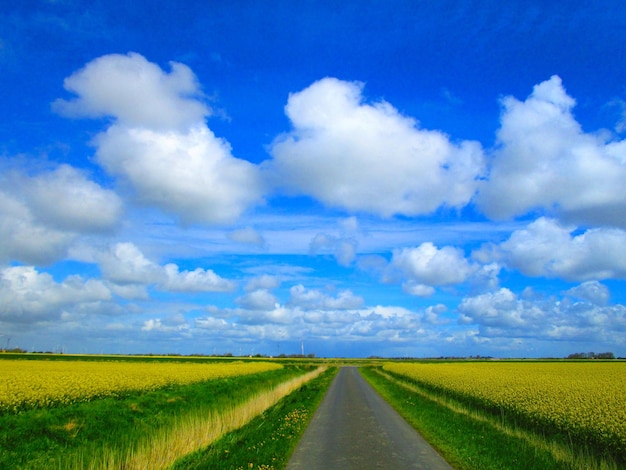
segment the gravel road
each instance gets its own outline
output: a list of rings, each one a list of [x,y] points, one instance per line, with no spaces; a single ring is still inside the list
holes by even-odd
[[[362,378],[356,367],[343,367],[335,378],[290,461],[286,470],[348,470],[391,469],[395,470],[410,469],[448,470],[452,469],[420,435]]]

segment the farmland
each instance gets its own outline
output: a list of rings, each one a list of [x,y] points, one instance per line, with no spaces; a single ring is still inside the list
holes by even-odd
[[[144,362],[111,361],[95,362],[91,361],[1,360],[0,365],[0,375],[3,379],[0,385],[0,412],[15,412],[40,407],[65,405],[100,398],[121,396],[130,392],[144,392],[166,387],[258,373],[283,368],[279,364],[267,362],[230,362],[208,363]]]
[[[23,356],[19,359],[0,359],[0,373],[4,382],[0,388],[0,468],[33,469],[63,468],[67,469],[96,468],[166,468],[189,453],[205,447],[223,435],[242,426],[323,372],[325,368],[316,365],[292,363],[282,364],[277,361],[187,359],[119,357],[106,358],[48,357],[44,359]]]
[[[626,466],[626,362],[616,361],[420,361],[363,361],[300,359],[280,360],[275,359],[108,356],[64,356],[24,354],[0,356],[0,468],[30,469],[135,468],[258,468],[283,467],[299,438],[339,366],[356,363],[379,392],[458,469],[529,468],[617,469]]]
[[[494,362],[478,362],[386,363],[381,371],[403,382],[412,384],[424,394],[443,403],[459,403],[469,410],[483,414],[499,425],[528,430],[549,440],[553,439],[570,447],[573,451],[617,462],[618,466],[624,463],[626,448],[626,364],[622,362]]]

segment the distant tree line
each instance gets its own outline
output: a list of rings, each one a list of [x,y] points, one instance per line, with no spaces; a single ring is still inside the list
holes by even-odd
[[[610,352],[595,353],[593,352],[580,352],[578,353],[574,353],[567,356],[567,359],[615,359],[614,353]]]
[[[22,349],[18,347],[14,347],[16,348],[6,349],[0,349],[0,352],[7,353],[25,353],[29,351]]]

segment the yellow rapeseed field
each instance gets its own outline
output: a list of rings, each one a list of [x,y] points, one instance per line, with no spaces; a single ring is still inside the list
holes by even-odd
[[[0,412],[14,412],[39,407],[68,404],[106,397],[115,396],[131,391],[147,391],[171,385],[179,385],[275,370],[283,367],[279,364],[268,362],[222,362],[218,363],[166,362],[87,361],[37,360],[0,360]]]
[[[619,453],[626,451],[626,362],[477,362],[461,363],[451,362],[447,363],[388,363],[383,366],[385,370],[406,376],[442,391],[448,392],[475,405],[510,416],[518,417],[537,428],[551,429],[568,433],[574,437],[591,442],[600,443]]]

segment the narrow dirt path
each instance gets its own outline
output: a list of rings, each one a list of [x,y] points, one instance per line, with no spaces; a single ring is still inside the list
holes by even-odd
[[[391,469],[395,470],[412,469],[447,470],[453,469],[443,459],[361,376],[356,367],[344,367],[338,373],[300,442],[288,465],[286,470],[348,470]]]

